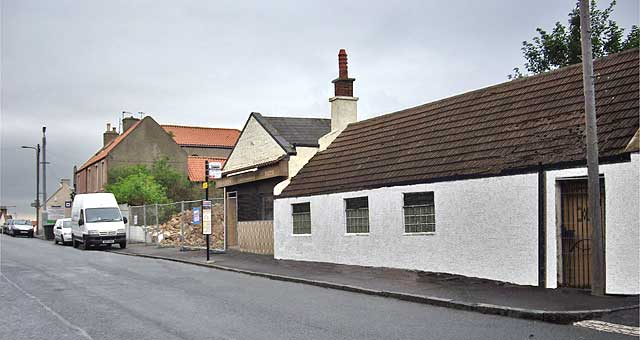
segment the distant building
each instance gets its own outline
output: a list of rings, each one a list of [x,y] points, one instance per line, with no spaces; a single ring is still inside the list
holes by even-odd
[[[74,170],[75,176],[74,186],[77,194],[104,191],[109,177],[109,171],[118,167],[137,165],[151,165],[158,160],[167,159],[169,165],[193,181],[201,181],[204,176],[200,177],[194,169],[200,161],[204,162],[205,158],[210,160],[224,162],[228,156],[239,134],[239,130],[169,125],[162,126],[149,116],[142,119],[131,117],[124,118],[122,122],[122,133],[120,134],[107,123],[107,129],[103,134],[103,147],[80,167]],[[202,173],[205,173],[203,164]]]
[[[45,202],[47,210],[47,217],[48,221],[43,221],[42,217],[43,209],[40,210],[40,220],[42,224],[53,224],[57,219],[66,218],[71,216],[71,204],[72,200],[71,197],[72,189],[69,179],[60,179],[60,185],[56,191],[52,194],[49,197]]]

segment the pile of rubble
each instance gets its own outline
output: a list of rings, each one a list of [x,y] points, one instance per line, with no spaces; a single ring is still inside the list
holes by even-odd
[[[177,213],[171,216],[166,223],[160,224],[158,228],[150,230],[152,240],[162,245],[181,246],[206,246],[205,237],[202,233],[202,223],[193,225],[192,220],[193,215],[191,210],[186,211]],[[211,248],[216,249],[222,249],[224,242],[224,210],[222,204],[218,203],[212,205],[212,233],[210,236]],[[184,227],[184,241],[181,240],[181,228]]]

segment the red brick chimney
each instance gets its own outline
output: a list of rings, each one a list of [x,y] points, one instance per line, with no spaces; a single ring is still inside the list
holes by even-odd
[[[340,49],[338,56],[339,73],[339,77],[332,81],[334,84],[334,93],[336,97],[339,96],[353,97],[353,83],[356,79],[348,77],[348,61],[347,54],[345,49]]]
[[[348,63],[346,49],[340,49],[338,56],[339,76],[331,82],[334,84],[334,97],[330,98],[329,100],[331,104],[331,130],[335,131],[344,129],[349,124],[357,121],[357,104],[358,98],[353,96],[353,83],[356,78],[349,78],[348,73]]]

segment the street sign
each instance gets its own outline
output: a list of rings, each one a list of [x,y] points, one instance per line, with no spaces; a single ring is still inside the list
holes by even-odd
[[[206,173],[207,180],[208,179],[220,179],[221,177],[221,172],[222,164],[221,162],[211,161],[205,161]]]
[[[208,182],[203,182],[202,184],[202,188],[205,189],[209,188],[208,187]]]
[[[38,207],[37,206],[37,204],[35,201],[31,203],[30,206],[34,208]]]
[[[206,235],[211,235],[212,231],[211,230],[211,201],[203,201],[202,208],[203,214],[202,218],[203,226],[203,234]]]
[[[200,224],[200,207],[193,207],[192,210],[192,224]]]

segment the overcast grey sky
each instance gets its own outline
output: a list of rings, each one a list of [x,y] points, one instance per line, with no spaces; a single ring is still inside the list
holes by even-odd
[[[73,166],[81,164],[100,148],[106,122],[116,124],[121,111],[146,112],[160,123],[241,128],[249,113],[257,110],[265,115],[329,117],[329,98],[332,93],[331,80],[337,76],[337,53],[340,48],[348,49],[350,76],[356,77],[354,94],[359,97],[359,118],[364,119],[505,81],[512,68],[523,64],[520,48],[522,40],[530,40],[538,26],[549,28],[558,20],[564,22],[575,1],[542,0],[534,1],[493,0],[477,1],[185,1],[131,0],[122,1],[2,0],[1,31],[0,204],[18,206],[14,209],[23,217],[34,214],[29,205],[35,197],[35,156],[33,151],[19,149],[20,145],[34,145],[40,142],[41,126],[48,126],[48,193],[56,190],[60,178],[71,178]],[[640,20],[638,0],[619,0],[613,18],[626,29]],[[610,1],[600,1],[601,9]]]

